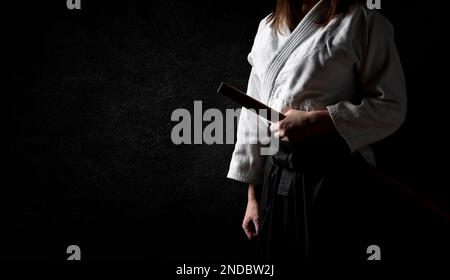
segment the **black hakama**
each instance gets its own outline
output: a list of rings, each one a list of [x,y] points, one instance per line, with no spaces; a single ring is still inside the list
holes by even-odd
[[[365,190],[370,183],[365,179],[367,163],[358,152],[351,154],[345,143],[339,136],[335,135],[326,139],[312,140],[297,144],[281,141],[279,150],[275,155],[266,157],[264,180],[262,186],[256,188],[259,201],[260,225],[260,231],[257,241],[257,253],[259,261],[278,263],[293,263],[302,264],[317,261],[324,261],[349,260],[364,257],[364,250],[361,238],[368,229],[361,220],[361,213],[364,209]]]

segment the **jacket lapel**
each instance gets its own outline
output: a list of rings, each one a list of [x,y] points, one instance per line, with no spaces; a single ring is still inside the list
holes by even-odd
[[[264,92],[263,96],[267,96],[267,105],[272,98],[275,82],[279,73],[294,50],[298,47],[317,31],[319,27],[315,22],[319,19],[321,9],[324,4],[324,0],[320,0],[308,13],[292,32],[280,48],[276,52],[269,63],[263,79],[262,89]]]

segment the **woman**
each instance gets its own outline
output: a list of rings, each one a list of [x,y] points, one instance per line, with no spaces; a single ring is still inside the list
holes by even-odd
[[[354,239],[360,231],[354,214],[361,210],[353,207],[361,207],[364,193],[370,183],[364,176],[365,163],[376,164],[370,145],[395,132],[403,122],[406,114],[406,88],[401,65],[394,41],[392,25],[380,13],[370,10],[360,1],[330,0],[278,0],[275,11],[261,21],[248,60],[252,67],[248,85],[247,94],[284,113],[287,118],[269,125],[273,135],[281,140],[278,152],[272,156],[261,153],[262,141],[250,142],[254,138],[258,138],[257,126],[266,125],[260,120],[256,123],[249,121],[251,113],[243,108],[240,116],[237,135],[238,139],[231,161],[228,177],[248,184],[248,201],[243,223],[243,229],[249,239],[257,238],[259,260],[308,260],[334,258],[345,253],[332,250],[345,250],[349,257],[364,257],[365,248],[359,248]]]

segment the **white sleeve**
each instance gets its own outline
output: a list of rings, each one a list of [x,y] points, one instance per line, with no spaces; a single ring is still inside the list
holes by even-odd
[[[256,185],[261,185],[264,173],[264,164],[266,156],[261,153],[262,146],[258,136],[258,129],[267,126],[256,114],[242,107],[239,119],[237,131],[237,142],[231,159],[227,177],[239,181]],[[256,48],[260,43],[259,40],[260,35],[265,26],[267,17],[260,21],[257,32],[255,36],[251,51],[248,55],[247,60],[252,67],[248,82],[247,91],[247,95],[261,101],[260,91],[261,82],[254,63]]]
[[[262,146],[258,139],[258,127],[267,126],[256,114],[244,108],[242,108],[239,118],[237,133],[237,141],[231,160],[227,177],[239,181],[256,185],[260,185],[262,181],[265,157],[261,152],[261,148]],[[259,100],[260,81],[253,66],[252,68],[248,83],[247,94]],[[251,63],[251,58],[249,54],[249,60]]]
[[[352,152],[387,137],[398,129],[405,119],[407,103],[406,94],[406,87],[401,62],[395,45],[392,25],[380,14],[367,12],[364,23],[360,24],[362,28],[355,39],[354,50],[360,61],[357,71],[360,87],[356,100],[343,100],[333,105],[327,107],[337,130],[346,141]]]

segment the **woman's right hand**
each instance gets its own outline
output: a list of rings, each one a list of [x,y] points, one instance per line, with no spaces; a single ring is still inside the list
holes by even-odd
[[[257,236],[259,232],[259,223],[258,204],[254,194],[254,189],[253,185],[249,185],[248,195],[248,199],[247,206],[245,214],[243,221],[242,227],[248,239],[250,240]]]

